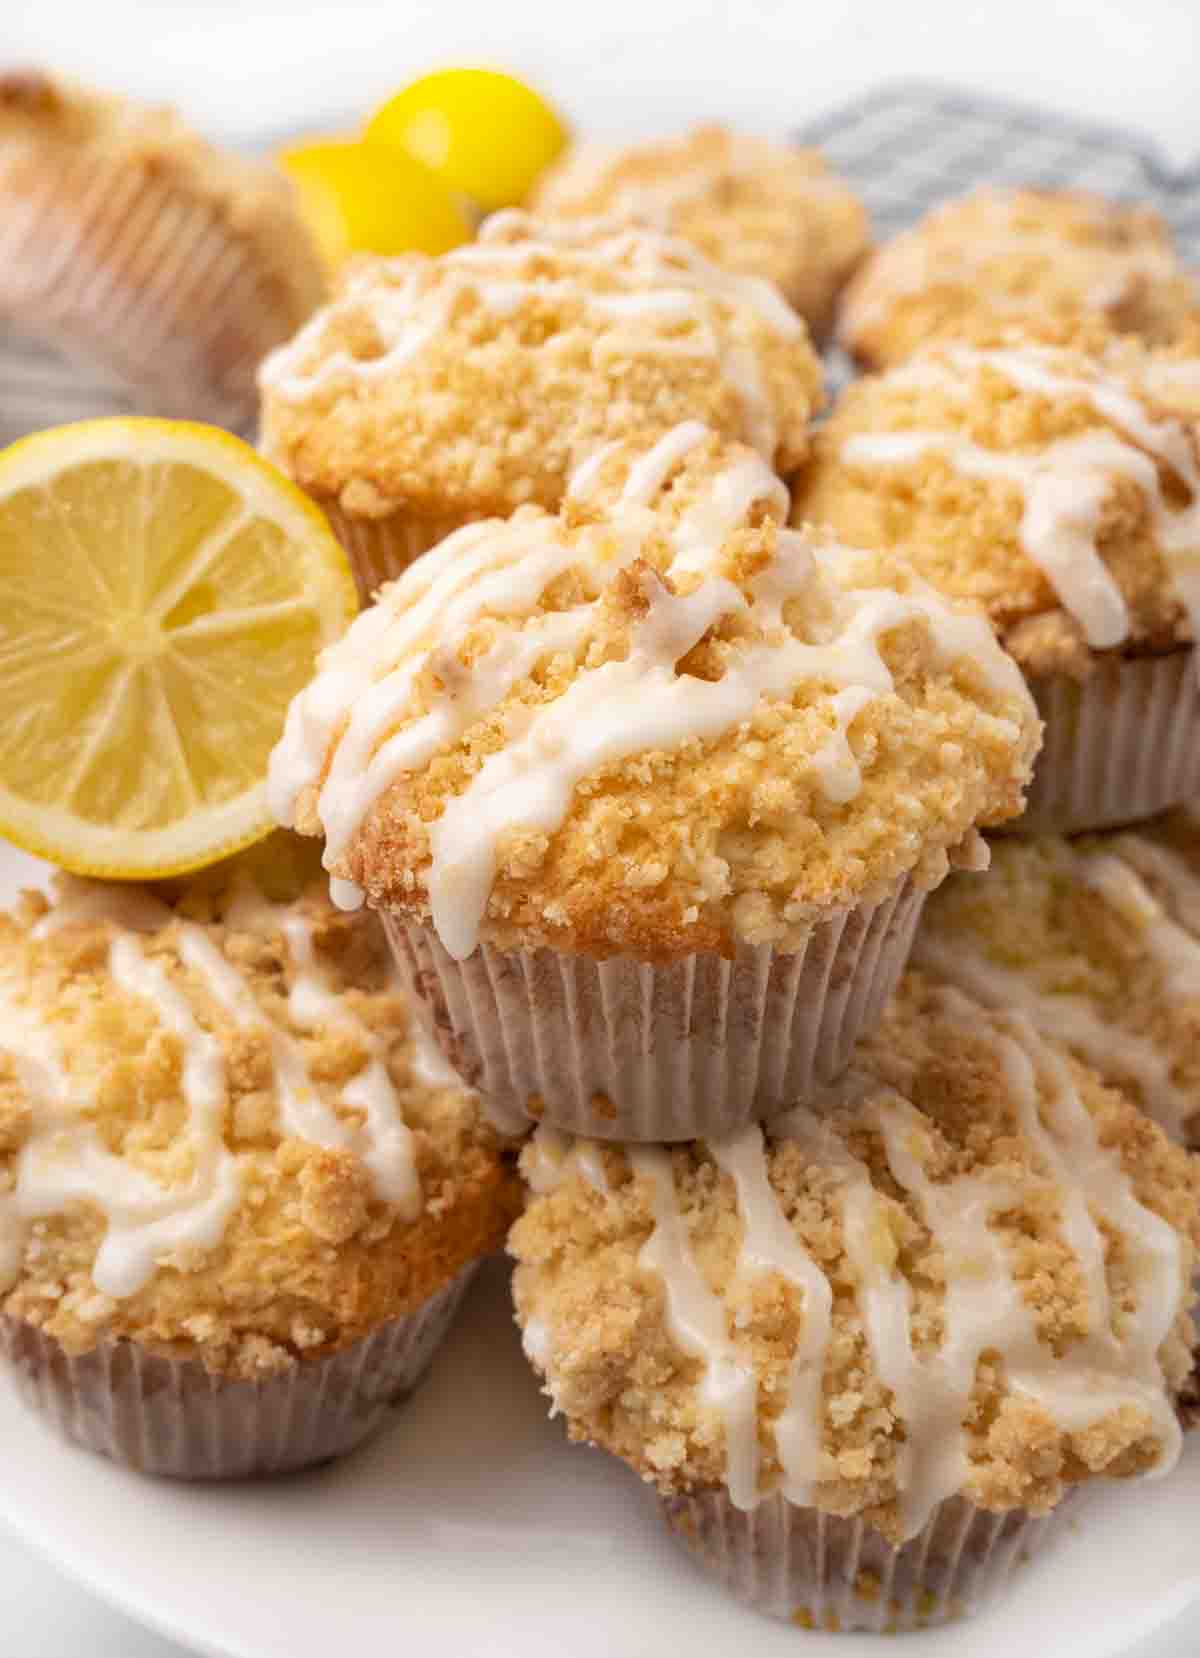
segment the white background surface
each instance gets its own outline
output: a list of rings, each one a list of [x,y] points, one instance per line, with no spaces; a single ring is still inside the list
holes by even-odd
[[[764,131],[780,131],[888,78],[918,75],[1039,102],[1070,112],[1143,127],[1178,161],[1200,158],[1200,4],[1195,0],[844,0],[745,0],[723,5],[684,0],[502,0],[343,0],[0,0],[0,64],[49,63],[116,87],[176,101],[209,130],[241,138],[336,121],[428,65],[457,60],[493,62],[537,78],[579,124],[610,133],[667,127],[698,115],[722,116]],[[0,1531],[0,1653],[27,1658],[179,1658],[179,1649],[100,1606]],[[1128,1658],[1192,1658],[1200,1643],[1195,1610],[1185,1624],[1152,1639]]]

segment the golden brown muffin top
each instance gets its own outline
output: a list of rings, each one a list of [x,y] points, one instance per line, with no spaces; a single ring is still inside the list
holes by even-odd
[[[898,367],[848,387],[816,440],[813,459],[795,488],[795,518],[826,524],[848,542],[903,552],[938,589],[985,606],[1008,648],[1029,673],[1087,675],[1098,652],[1154,653],[1192,644],[1200,627],[1200,448],[1195,424],[1170,414],[1147,389],[1144,372],[1151,356],[1132,341],[1107,354],[1004,338],[987,345],[933,345]]]
[[[863,1518],[897,1542],[917,1532],[937,1502],[957,1494],[988,1510],[1046,1512],[1075,1484],[1170,1467],[1181,1441],[1173,1400],[1191,1371],[1191,1272],[1200,1229],[1200,1164],[1091,1071],[1040,1041],[1029,1026],[911,972],[845,1080],[812,1105],[721,1144],[620,1148],[538,1132],[521,1157],[533,1196],[511,1235],[516,1306],[527,1352],[571,1435],[616,1453],[665,1493],[724,1486],[739,1508],[779,1489],[795,1504]]]
[[[731,953],[739,940],[797,949],[815,921],[889,891],[906,876],[934,885],[973,828],[1017,813],[1040,731],[1023,683],[981,616],[943,602],[896,558],[847,550],[781,528],[788,495],[758,457],[689,422],[648,450],[629,445],[602,452],[578,475],[560,516],[526,508],[509,521],[469,526],[413,565],[320,661],[316,681],[294,701],[272,764],[272,803],[281,820],[327,836],[326,865],[380,906],[432,921],[451,955],[468,956],[480,937],[502,949],[535,946],[665,961],[703,949]]]
[[[868,248],[869,230],[865,209],[849,187],[829,171],[821,153],[733,132],[717,124],[701,124],[680,136],[618,147],[583,142],[569,150],[539,181],[529,205],[544,217],[612,216],[637,220],[686,239],[719,266],[771,280],[806,319],[818,338],[828,333],[837,294]]]
[[[895,365],[928,341],[988,327],[1073,323],[1091,316],[1151,344],[1167,343],[1187,320],[1200,314],[1200,295],[1178,258],[1171,233],[1160,215],[1148,207],[1116,203],[1086,192],[988,188],[944,204],[880,249],[862,266],[845,293],[837,327],[844,346],[868,368]]]
[[[650,441],[692,417],[753,445],[784,475],[794,470],[807,452],[809,418],[821,397],[821,371],[803,323],[770,284],[718,269],[687,244],[650,230],[594,220],[544,224],[515,211],[488,219],[476,243],[433,258],[418,254],[351,266],[339,297],[263,366],[264,442],[273,459],[316,497],[336,501],[349,516],[382,518],[399,509],[420,517],[506,516],[526,502],[556,508],[571,471],[607,440]]]
[[[61,878],[51,902],[32,894],[0,922],[0,1311],[43,1328],[70,1352],[88,1351],[102,1337],[130,1337],[155,1350],[200,1357],[214,1371],[252,1377],[287,1368],[299,1357],[336,1351],[381,1323],[415,1308],[501,1240],[512,1211],[513,1181],[477,1101],[438,1061],[399,988],[375,918],[346,917],[329,904],[315,855],[282,834],[213,872],[151,891]]]
[[[76,169],[107,162],[173,186],[212,210],[215,220],[255,246],[272,302],[298,328],[325,296],[326,286],[321,262],[296,209],[290,181],[274,167],[214,147],[193,131],[172,108],[146,105],[86,88],[65,78],[30,69],[0,75],[0,201],[45,190],[48,166],[56,170],[65,187]]]
[[[913,959],[991,1006],[1021,1009],[1044,1035],[1064,1041],[1106,1081],[1130,1096],[1175,1138],[1200,1147],[1200,820],[1185,808],[1136,829],[1069,840],[1056,836],[995,842],[987,879],[951,878],[926,908]]]

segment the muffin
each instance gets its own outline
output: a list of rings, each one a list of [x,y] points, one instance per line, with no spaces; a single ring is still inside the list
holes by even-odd
[[[122,410],[205,419],[245,432],[253,426],[257,405],[255,373],[261,357],[296,331],[323,298],[324,281],[318,255],[294,210],[288,181],[269,167],[214,149],[189,130],[174,112],[111,97],[35,71],[0,76],[0,305],[6,386],[28,383],[28,356],[36,353],[41,401],[18,411],[29,425]],[[88,390],[88,407],[79,409],[81,387]],[[17,436],[9,410],[5,436]]]
[[[785,1107],[844,1064],[858,1030],[870,1025],[902,966],[923,896],[955,860],[978,861],[976,827],[1019,813],[1039,730],[1026,689],[983,617],[942,601],[897,559],[839,548],[782,528],[788,494],[759,457],[690,422],[647,451],[626,444],[589,465],[557,517],[533,508],[460,531],[410,569],[320,660],[316,680],[294,701],[270,771],[273,810],[306,833],[324,835],[338,902],[375,905],[457,1068],[497,1109],[609,1138],[667,1140],[728,1131]]]
[[[1149,817],[1200,792],[1200,699],[1194,651],[1200,608],[1200,469],[1196,425],[1166,413],[1145,388],[1146,353],[1130,341],[1115,358],[1062,347],[1004,342],[987,347],[931,346],[908,363],[848,388],[816,442],[813,460],[795,494],[795,517],[825,524],[851,543],[901,552],[942,592],[983,605],[1030,682],[1047,730],[1022,830],[1081,831]]]
[[[1169,342],[1183,323],[1200,315],[1200,295],[1180,260],[1169,229],[1159,214],[1146,206],[1112,202],[1085,192],[1024,189],[984,189],[937,207],[913,228],[897,236],[865,262],[845,292],[838,320],[839,340],[864,368],[883,369],[904,359],[925,343],[985,326],[1070,325],[1090,317],[1153,345]]]
[[[587,142],[576,146],[543,175],[531,198],[531,209],[547,218],[611,216],[640,221],[686,239],[719,266],[773,282],[801,314],[818,340],[826,339],[831,329],[837,296],[868,249],[869,229],[865,208],[848,186],[829,171],[819,151],[774,143],[705,123],[678,137],[615,148]]]
[[[456,1310],[478,1260],[499,1245],[514,1211],[515,1179],[476,1100],[450,1076],[399,989],[375,919],[342,915],[330,906],[316,860],[280,836],[216,871],[154,891],[61,878],[51,901],[31,894],[0,921],[0,1343],[25,1399],[76,1442],[148,1473],[194,1479],[282,1473],[344,1454],[373,1432],[419,1379]]]
[[[415,255],[353,267],[338,298],[263,367],[264,448],[325,509],[353,559],[365,595],[458,526],[487,517],[507,517],[524,504],[557,508],[572,472],[610,440],[653,441],[690,417],[752,444],[782,475],[794,471],[807,451],[809,418],[821,395],[821,372],[803,324],[770,284],[722,272],[685,243],[650,230],[594,221],[551,224],[509,211],[487,221],[476,244],[433,258]]]
[[[1169,1471],[1181,1447],[1175,1402],[1190,1373],[1192,1266],[1200,1225],[1200,1165],[1091,1070],[1042,1043],[1022,1018],[988,1011],[955,991],[912,972],[842,1083],[763,1129],[753,1124],[733,1139],[666,1148],[564,1143],[540,1129],[521,1159],[534,1194],[509,1238],[522,1342],[570,1436],[612,1452],[658,1489],[671,1533],[730,1590],[763,1610],[809,1628],[907,1629],[973,1611],[1044,1538],[1057,1511],[1076,1486]]]
[[[913,959],[993,1007],[1018,1009],[1046,1036],[1064,1041],[1107,1082],[1133,1099],[1175,1139],[1200,1150],[1200,819],[1182,809],[1134,830],[1072,840],[1049,836],[994,845],[991,870],[985,881],[951,879],[935,895],[918,934]]]
[[[1135,373],[1140,371],[1149,394],[1166,409],[1186,420],[1200,423],[1200,320],[1193,325],[1182,330],[1173,343],[1144,357],[1136,353],[1130,353],[1119,346],[1113,348],[1112,354],[1118,362],[1132,358],[1131,368]]]

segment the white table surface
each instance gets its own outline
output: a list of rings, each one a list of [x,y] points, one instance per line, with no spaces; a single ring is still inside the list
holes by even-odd
[[[1178,161],[1200,156],[1200,6],[1193,0],[930,0],[913,7],[890,0],[735,0],[609,0],[590,8],[565,0],[384,0],[62,0],[0,0],[0,63],[51,63],[97,81],[178,102],[211,131],[242,138],[340,119],[427,65],[455,61],[491,61],[537,78],[580,125],[609,133],[670,127],[701,114],[721,116],[764,131],[778,131],[890,78],[919,75],[1054,106],[1066,111],[1144,128]],[[0,1653],[29,1658],[181,1658],[180,1649],[102,1606],[0,1530]],[[1165,1630],[1127,1658],[1181,1658],[1200,1644],[1193,1610],[1190,1632]]]

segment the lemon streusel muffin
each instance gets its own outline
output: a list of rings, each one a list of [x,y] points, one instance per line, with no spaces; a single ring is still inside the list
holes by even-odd
[[[1200,1149],[1200,819],[1184,808],[1133,830],[1069,840],[1050,836],[997,843],[986,880],[949,880],[928,907],[914,949],[914,959],[991,1006],[1019,1009],[1046,1036],[1067,1044],[1107,1082],[1120,1088],[1177,1139]]]
[[[201,1479],[281,1472],[337,1456],[362,1441],[419,1378],[454,1314],[476,1263],[499,1244],[513,1212],[514,1180],[477,1102],[446,1070],[396,985],[386,945],[372,917],[345,917],[330,906],[317,863],[280,837],[207,875],[153,890],[62,879],[50,903],[32,894],[0,922],[0,1345],[27,1400],[83,1445],[151,1473]]]
[[[935,345],[894,370],[849,387],[816,442],[813,460],[796,490],[795,517],[826,524],[847,542],[902,552],[939,590],[983,605],[1030,681],[1047,729],[1023,829],[1083,830],[1148,817],[1200,792],[1200,702],[1195,645],[1200,617],[1200,452],[1195,424],[1169,414],[1145,388],[1146,353],[1129,341],[1116,357],[1007,341],[998,346]]]
[[[845,292],[838,322],[840,340],[864,367],[876,369],[898,363],[928,341],[985,327],[1069,325],[1090,317],[1151,344],[1163,344],[1200,311],[1200,293],[1178,257],[1171,234],[1163,218],[1149,207],[1110,202],[1093,194],[1022,189],[985,189],[938,207],[918,224],[878,250],[861,268]]]
[[[216,150],[192,133],[174,112],[110,97],[34,71],[0,76],[0,339],[6,361],[4,439],[52,420],[124,410],[208,419],[243,431],[253,426],[257,406],[255,374],[259,361],[297,329],[323,298],[324,282],[317,253],[293,206],[289,184],[270,167]]]
[[[510,1236],[516,1307],[525,1347],[571,1437],[608,1449],[660,1490],[668,1527],[735,1594],[806,1627],[900,1629],[970,1612],[1044,1536],[1049,1518],[1072,1489],[1098,1479],[1167,1473],[1181,1448],[1175,1401],[1190,1372],[1192,1266],[1200,1229],[1200,1165],[1093,1072],[1046,1044],[1019,1015],[992,1014],[956,991],[909,973],[875,1035],[859,1045],[852,1068],[827,1096],[731,1139],[668,1148],[603,1146],[539,1130],[521,1158],[533,1196]]]
[[[407,571],[322,659],[316,680],[293,702],[270,776],[276,814],[310,834],[323,833],[339,900],[377,906],[459,1069],[497,1105],[611,1138],[675,1139],[728,1130],[784,1107],[841,1066],[900,972],[924,891],[944,877],[950,858],[976,862],[976,827],[1018,813],[1038,734],[1022,678],[981,616],[943,601],[898,559],[847,550],[782,528],[788,493],[757,455],[689,422],[648,450],[618,445],[586,464],[557,517],[534,508],[462,530]]]
[[[803,316],[818,340],[829,335],[837,296],[870,245],[866,209],[846,184],[830,172],[820,152],[735,133],[715,124],[703,124],[678,137],[619,147],[582,142],[542,176],[531,200],[532,209],[548,218],[610,216],[636,219],[688,240],[719,266],[771,280]]]
[[[270,455],[325,508],[353,558],[365,594],[458,526],[485,517],[506,517],[525,503],[555,509],[572,471],[608,440],[631,439],[649,443],[691,417],[753,445],[782,475],[794,471],[807,451],[809,417],[820,398],[821,372],[803,324],[770,284],[720,270],[685,243],[647,229],[593,221],[552,224],[509,211],[487,221],[476,244],[439,256],[367,262],[352,270],[338,298],[263,367],[264,441]]]

